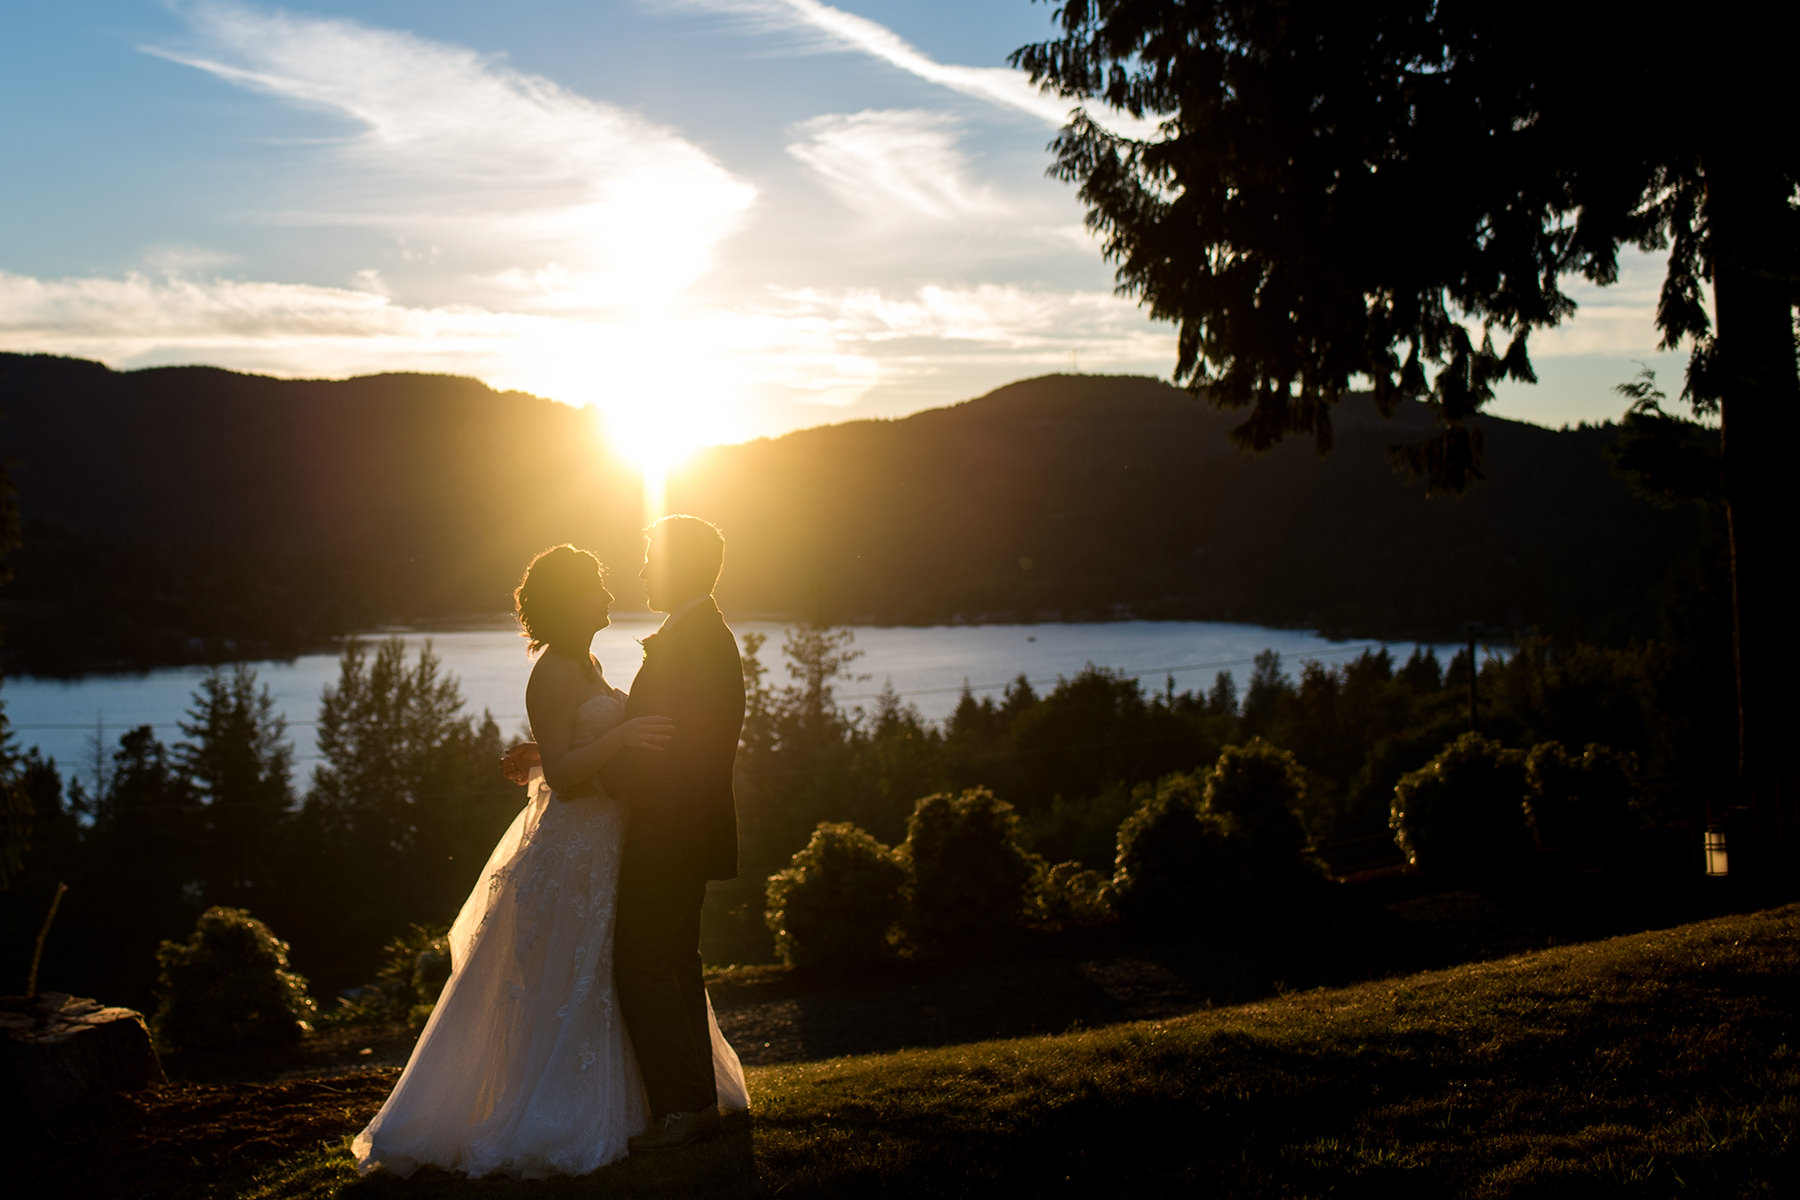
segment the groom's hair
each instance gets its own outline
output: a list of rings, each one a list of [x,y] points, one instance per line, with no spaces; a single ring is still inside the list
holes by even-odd
[[[708,521],[690,515],[678,514],[663,517],[647,528],[645,534],[669,573],[672,582],[692,594],[711,593],[722,570],[725,542],[719,529]]]

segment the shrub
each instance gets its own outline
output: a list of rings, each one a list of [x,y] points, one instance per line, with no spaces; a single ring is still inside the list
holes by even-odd
[[[1111,886],[1107,878],[1098,872],[1084,867],[1079,862],[1062,862],[1052,867],[1044,874],[1038,893],[1038,908],[1040,916],[1047,920],[1066,924],[1095,925],[1103,923],[1112,916]]]
[[[1258,738],[1243,746],[1227,746],[1212,769],[1165,777],[1120,827],[1113,885],[1114,904],[1121,914],[1139,922],[1169,922],[1194,919],[1222,905],[1248,900],[1263,906],[1302,898],[1323,871],[1296,810],[1305,799],[1305,774],[1293,755]]]
[[[288,946],[246,910],[213,906],[200,916],[193,934],[184,942],[164,940],[156,953],[160,972],[153,1026],[161,1044],[182,1049],[215,1049],[255,1044],[292,1042],[311,1030],[308,1020],[315,1010],[304,978],[288,970]]]
[[[956,795],[941,793],[919,799],[908,822],[908,836],[900,851],[911,871],[910,931],[922,947],[938,947],[988,941],[1022,925],[1033,904],[1043,861],[1024,847],[1022,823],[1014,809],[985,788],[970,788]]]
[[[765,918],[775,938],[776,951],[785,963],[799,967],[849,966],[875,961],[892,954],[892,930],[902,916],[907,871],[896,854],[858,826],[845,823],[820,823],[805,848],[794,855],[791,866],[768,879]]]
[[[413,924],[405,934],[384,946],[382,966],[377,971],[379,990],[389,1019],[403,1020],[416,1029],[422,1029],[449,978],[452,965],[448,942],[448,927]]]
[[[1165,777],[1119,828],[1112,891],[1114,907],[1125,918],[1144,923],[1172,922],[1196,918],[1212,907],[1219,896],[1233,890],[1245,881],[1230,841],[1231,823],[1226,817],[1203,810],[1203,776],[1201,771]]]
[[[1027,833],[1033,848],[1049,860],[1078,862],[1094,866],[1107,866],[1115,855],[1117,827],[1140,804],[1134,788],[1117,781],[1110,781],[1096,793],[1088,797],[1053,796],[1048,807],[1033,813],[1027,820]]]
[[[1588,744],[1580,755],[1573,754],[1553,740],[1534,746],[1525,759],[1527,782],[1526,816],[1539,847],[1563,849],[1581,861],[1600,862],[1615,858],[1632,843],[1638,824],[1634,805],[1636,757],[1598,744]]]
[[[1427,765],[1402,777],[1396,786],[1389,819],[1397,844],[1411,862],[1428,871],[1452,877],[1492,877],[1516,868],[1531,851],[1531,839],[1524,817],[1525,769],[1522,755],[1476,733],[1465,733],[1448,745]]]
[[[448,941],[448,925],[427,926],[415,924],[382,947],[375,985],[358,989],[355,1000],[340,998],[336,1008],[320,1014],[319,1024],[354,1025],[406,1023],[418,1032],[428,1020],[452,970]]]
[[[1241,859],[1240,873],[1248,876],[1252,886],[1272,891],[1300,885],[1318,876],[1321,867],[1310,851],[1309,838],[1299,813],[1306,796],[1305,772],[1291,753],[1257,738],[1246,745],[1225,747],[1205,782],[1202,810],[1226,820],[1234,853]]]

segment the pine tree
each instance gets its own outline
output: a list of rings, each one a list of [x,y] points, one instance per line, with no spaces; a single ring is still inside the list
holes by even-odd
[[[292,747],[284,738],[286,723],[267,687],[258,692],[256,671],[240,663],[229,672],[215,669],[202,680],[181,728],[185,741],[177,745],[174,758],[205,806],[205,850],[202,867],[207,903],[260,910],[276,878],[276,863],[284,845],[294,799],[290,779]]]
[[[149,989],[157,943],[188,928],[202,908],[205,813],[190,784],[147,724],[125,732],[114,751],[107,786],[92,802],[93,823],[85,840],[84,875],[71,888],[81,888],[72,917],[83,911],[91,927],[90,953],[110,963],[107,974],[118,983],[126,1002],[139,1002]]]
[[[401,639],[383,641],[372,654],[360,640],[345,644],[337,684],[325,689],[319,712],[317,744],[322,758],[296,819],[291,888],[308,899],[283,925],[293,927],[296,953],[311,974],[333,982],[357,982],[335,974],[369,969],[382,943],[412,923],[447,924],[474,883],[488,852],[517,811],[521,794],[499,776],[500,733],[490,713],[477,725],[463,714],[460,686],[427,643],[410,666]]]

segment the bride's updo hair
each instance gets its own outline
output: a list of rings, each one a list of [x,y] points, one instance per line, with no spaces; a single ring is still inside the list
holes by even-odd
[[[529,564],[521,582],[514,591],[515,616],[528,643],[528,652],[534,654],[568,633],[572,624],[571,613],[600,582],[601,565],[594,555],[565,543],[542,551]]]

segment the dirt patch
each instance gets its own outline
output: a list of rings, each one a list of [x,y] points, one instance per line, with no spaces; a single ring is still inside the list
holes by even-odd
[[[262,1047],[226,1052],[168,1054],[163,1057],[163,1066],[170,1079],[197,1083],[284,1082],[360,1073],[371,1068],[403,1067],[417,1038],[414,1032],[403,1026],[325,1026],[291,1046]]]
[[[90,1197],[192,1197],[219,1177],[253,1169],[322,1143],[336,1143],[368,1122],[385,1098],[399,1072],[388,1067],[335,1077],[270,1083],[222,1083],[172,1082],[110,1099],[38,1133],[28,1146],[9,1149],[9,1158],[26,1163],[17,1195],[51,1194]]]

